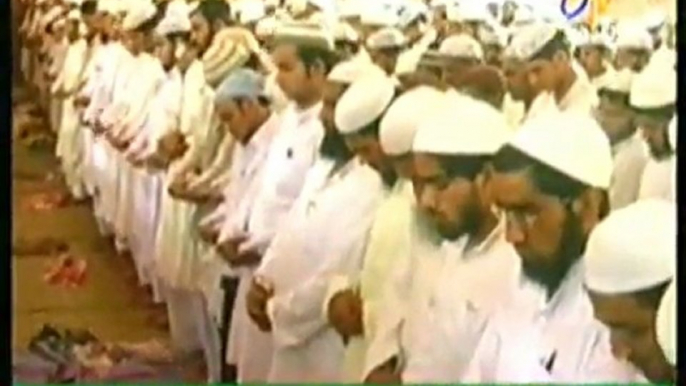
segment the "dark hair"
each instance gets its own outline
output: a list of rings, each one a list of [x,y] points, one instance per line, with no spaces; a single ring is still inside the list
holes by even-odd
[[[676,104],[670,104],[668,105],[652,108],[641,108],[633,106],[632,105],[632,109],[638,114],[646,115],[660,119],[666,121],[670,121],[676,111]]]
[[[564,31],[558,30],[550,41],[545,44],[541,49],[531,56],[531,60],[541,59],[544,60],[548,60],[552,59],[555,54],[560,51],[562,51],[566,54],[570,56],[571,46],[566,35]]]
[[[200,2],[194,13],[198,13],[212,25],[217,21],[221,21],[228,24],[231,24],[231,9],[229,4],[224,0],[205,0]]]
[[[542,193],[564,199],[576,198],[591,187],[586,184],[562,173],[507,144],[497,152],[493,160],[493,167],[496,172],[506,173],[511,172],[526,171],[531,178],[535,187]]]
[[[157,13],[155,16],[147,20],[137,27],[135,29],[136,32],[145,33],[149,33],[155,29],[161,19],[157,17]]]
[[[308,75],[313,67],[319,66],[323,66],[323,73],[328,74],[335,65],[340,61],[340,57],[332,50],[321,47],[306,45],[296,45],[296,50],[298,57],[302,62]]]
[[[473,180],[478,174],[482,172],[487,164],[492,161],[492,155],[437,155],[441,167],[446,173],[448,177],[453,178],[459,177]]]
[[[672,281],[671,279],[667,281],[659,284],[650,288],[635,293],[635,296],[639,304],[643,305],[650,308],[650,309],[657,310],[666,291],[668,287]]]
[[[592,187],[572,177],[566,175],[539,161],[531,157],[517,149],[509,145],[504,145],[496,154],[493,160],[493,167],[496,172],[504,173],[524,171],[528,174],[537,190],[541,193],[555,197],[566,202],[570,202]],[[610,213],[610,207],[609,196],[607,192],[603,192],[598,214],[600,219],[604,218]]]
[[[80,9],[81,14],[90,16],[95,14],[97,11],[97,1],[93,0],[86,0],[81,4]]]

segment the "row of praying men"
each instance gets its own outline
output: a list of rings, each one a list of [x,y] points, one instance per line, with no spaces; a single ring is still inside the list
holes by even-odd
[[[367,2],[348,0],[257,1],[34,0],[22,26],[22,72],[47,112],[58,139],[56,150],[70,193],[79,200],[90,196],[100,232],[112,238],[119,253],[131,252],[141,285],[151,285],[156,301],[166,305],[174,348],[181,352],[203,351],[210,383],[219,382],[223,364],[236,365],[239,382],[420,383],[596,383],[675,382],[676,214],[676,77],[674,43],[664,32],[668,23],[632,22],[591,32],[525,5],[406,0]],[[230,326],[222,316],[224,305],[231,304]],[[225,281],[237,282],[237,291],[226,290]],[[218,332],[229,328],[226,340]]]

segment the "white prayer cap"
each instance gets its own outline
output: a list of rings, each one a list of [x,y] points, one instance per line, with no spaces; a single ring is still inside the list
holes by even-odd
[[[279,5],[280,1],[281,0],[265,0],[265,7],[276,7]]]
[[[264,17],[266,13],[265,6],[263,2],[259,1],[241,1],[238,11],[239,15],[239,20],[241,24],[247,24],[258,21]]]
[[[618,49],[622,48],[633,49],[639,49],[649,51],[653,51],[653,40],[650,34],[644,29],[638,26],[631,25],[619,29],[615,43],[615,47]]]
[[[394,71],[395,75],[401,75],[410,74],[415,72],[423,55],[424,51],[414,49],[410,49],[405,51],[399,55],[396,63],[396,67]]]
[[[667,15],[661,10],[657,7],[653,7],[653,9],[644,16],[642,24],[644,25],[647,30],[652,30],[660,28],[666,23],[667,19]]]
[[[362,6],[358,0],[346,0],[342,1],[339,1],[338,6],[338,16],[341,18],[346,18],[359,17],[362,11]]]
[[[397,16],[393,14],[390,10],[379,6],[374,6],[370,5],[363,10],[360,16],[360,22],[364,25],[371,26],[388,27],[393,26],[398,23]]]
[[[633,293],[648,289],[671,280],[675,276],[677,257],[676,245],[677,233],[677,208],[674,202],[658,199],[642,199],[622,209],[614,211],[594,228],[590,235],[584,256],[586,286],[593,292],[610,295]]]
[[[122,23],[122,28],[127,31],[134,30],[151,19],[156,15],[157,9],[153,2],[149,0],[139,0],[129,9]]]
[[[447,0],[431,0],[429,6],[432,8],[447,7],[450,2]]]
[[[674,151],[676,151],[678,142],[676,141],[678,140],[677,135],[677,129],[678,125],[677,120],[677,116],[674,116],[670,122],[668,129],[668,139],[671,146]]]
[[[216,91],[215,98],[215,102],[223,102],[239,98],[247,98],[254,99],[265,95],[265,77],[253,70],[244,68],[239,68],[232,72],[227,78],[222,81]]]
[[[668,68],[664,70],[658,66],[646,66],[633,80],[630,97],[630,103],[632,107],[643,109],[662,107],[676,103],[677,89],[677,81],[676,70]]]
[[[97,3],[97,11],[99,12],[106,13],[112,15],[116,15],[119,10],[119,5],[120,1],[112,0],[99,0]]]
[[[671,365],[675,366],[677,362],[677,325],[676,321],[677,295],[676,277],[668,288],[661,301],[659,309],[657,314],[656,327],[657,340],[666,358]]]
[[[82,15],[80,11],[77,9],[75,9],[68,12],[67,17],[68,20],[75,21],[81,20]]]
[[[374,75],[383,75],[384,73],[382,69],[370,62],[362,61],[358,59],[350,59],[339,63],[333,67],[327,76],[327,80],[333,82],[345,84],[351,84],[363,76],[371,74]]]
[[[615,71],[610,73],[606,78],[606,82],[599,87],[599,90],[606,90],[626,94],[630,94],[633,81],[636,74],[628,68],[626,68],[619,71]]]
[[[186,3],[182,0],[172,0],[168,6],[165,15],[158,25],[157,30],[158,34],[165,36],[170,34],[188,32],[191,30],[191,23]],[[178,4],[180,5],[173,5]]]
[[[442,103],[429,114],[422,115],[423,119],[419,125],[413,143],[412,150],[416,153],[425,153],[445,155],[488,155],[493,154],[507,142],[512,132],[503,114],[487,103],[475,99],[456,92],[449,92],[444,95]]]
[[[334,44],[333,36],[329,30],[324,28],[319,24],[308,23],[304,22],[295,22],[285,23],[279,23],[275,31],[274,37],[278,45],[280,42],[298,44],[317,46],[327,49],[334,49]]]
[[[358,33],[349,23],[343,22],[337,22],[334,27],[334,40],[338,41],[357,42],[360,38]]]
[[[335,111],[335,122],[336,126],[342,134],[351,134],[362,129],[379,118],[380,118],[391,102],[395,93],[395,84],[393,79],[383,74],[370,74],[355,80],[343,94],[337,104]]]
[[[276,18],[268,17],[270,18],[265,18],[257,22],[255,26],[255,36],[261,37],[274,36],[275,32],[278,27],[278,22]]]
[[[584,184],[603,189],[609,189],[613,167],[613,163],[610,144],[606,135],[595,120],[588,115],[571,112],[547,111],[526,122],[517,132],[509,144],[513,147],[544,164]]]
[[[285,4],[286,7],[290,14],[296,16],[305,11],[307,7],[308,1],[309,0],[287,0]]]
[[[554,37],[562,31],[556,24],[540,22],[524,26],[516,30],[511,41],[512,50],[519,59],[524,60],[529,60],[548,44]]]
[[[446,15],[449,21],[460,22],[487,22],[492,19],[492,17],[486,8],[484,3],[480,2],[463,2],[456,6],[450,7]]]
[[[478,36],[480,41],[485,45],[497,45],[505,48],[507,39],[505,33],[501,27],[495,24],[494,24],[487,28],[480,28],[478,32]]]
[[[392,156],[396,156],[405,154],[411,151],[415,135],[419,125],[426,116],[434,113],[444,100],[445,94],[435,88],[427,86],[420,86],[403,94],[394,101],[389,107],[380,124],[379,133],[381,146],[385,153]],[[423,112],[420,114],[416,113],[419,108]]]
[[[474,38],[467,34],[457,34],[446,38],[439,47],[438,51],[441,55],[450,57],[461,58],[466,58],[482,60],[483,58],[483,51],[481,45]]]
[[[511,24],[512,27],[520,27],[528,25],[533,23],[537,21],[536,15],[531,7],[524,5],[520,6],[515,10]]]
[[[589,36],[582,42],[578,42],[575,46],[586,46],[603,47],[608,49],[612,49],[613,45],[610,37],[605,34],[601,33],[594,33]]]
[[[366,46],[371,49],[382,49],[404,47],[407,43],[407,39],[403,33],[399,29],[392,27],[386,27],[375,32],[367,38]]]

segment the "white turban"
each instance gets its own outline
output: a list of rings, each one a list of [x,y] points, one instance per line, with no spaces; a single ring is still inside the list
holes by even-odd
[[[119,9],[119,1],[115,0],[99,0],[97,4],[97,11],[100,12],[106,13],[111,15],[115,15],[118,13]]]
[[[149,0],[140,0],[132,4],[132,8],[128,10],[127,14],[122,23],[122,28],[127,31],[134,30],[151,19],[156,15],[157,9],[153,2]]]
[[[656,66],[648,66],[633,79],[630,97],[630,103],[633,107],[645,109],[661,107],[676,103],[677,89],[677,81],[676,70],[670,69],[663,69]]]
[[[414,139],[418,126],[425,116],[434,114],[434,111],[439,107],[444,100],[445,94],[435,88],[427,86],[420,86],[403,94],[399,97],[391,104],[381,122],[379,133],[381,146],[386,154],[391,155],[402,155],[411,151]],[[423,113],[417,114],[418,108]]]
[[[561,30],[560,26],[550,23],[539,22],[534,24],[526,25],[515,31],[510,44],[515,57],[521,60],[529,60],[548,44]]]
[[[370,62],[362,61],[358,59],[350,59],[339,63],[333,67],[327,76],[327,80],[334,82],[345,84],[351,84],[363,76],[370,75],[380,75],[384,74],[382,69]]]
[[[677,230],[677,209],[675,203],[659,199],[643,199],[624,208],[616,210],[594,228],[590,235],[584,256],[585,282],[587,287],[594,292],[607,295],[628,294],[646,290],[671,280],[675,275],[677,256],[676,246]]]
[[[342,134],[351,134],[362,129],[379,118],[384,113],[394,97],[395,91],[395,84],[393,79],[385,75],[377,74],[373,74],[356,79],[343,94],[337,104],[334,117],[336,126]]]
[[[337,22],[334,27],[334,39],[338,41],[357,42],[360,38],[358,33],[349,23],[343,22]]]
[[[239,20],[241,24],[250,24],[248,23],[256,22],[264,17],[266,13],[265,6],[264,2],[258,1],[253,0],[251,1],[245,1],[241,2],[238,10],[239,16]]]
[[[445,155],[488,155],[493,154],[507,142],[512,132],[503,114],[489,104],[455,92],[448,92],[443,98],[443,102],[429,114],[422,115],[423,119],[419,125],[413,143],[412,150],[416,153],[425,153]]]
[[[578,181],[591,186],[603,189],[608,189],[610,185],[613,167],[613,163],[610,144],[606,135],[595,120],[589,116],[573,112],[545,111],[526,122],[517,132],[510,142],[511,146],[544,164]]]
[[[456,58],[464,58],[482,60],[483,58],[483,53],[481,45],[474,38],[467,34],[457,34],[446,38],[439,47],[439,53],[444,56]]]
[[[669,363],[675,366],[677,362],[677,324],[676,320],[677,296],[677,286],[676,279],[673,280],[662,299],[657,315],[656,326],[657,339],[659,344],[662,349],[665,356]]]
[[[388,27],[375,32],[367,38],[366,44],[369,49],[381,49],[402,47],[407,44],[407,39],[401,31],[396,28]]]

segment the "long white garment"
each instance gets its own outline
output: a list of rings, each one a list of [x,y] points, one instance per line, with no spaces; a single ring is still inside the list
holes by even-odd
[[[590,80],[591,83],[596,90],[598,90],[602,87],[607,85],[616,75],[616,71],[611,64],[606,62],[605,65],[606,70],[602,74],[592,78]]]
[[[81,71],[84,64],[87,45],[86,40],[78,40],[70,45],[67,51],[63,68],[53,85],[53,93],[59,91],[72,94],[63,100],[61,120],[56,148],[56,156],[61,159],[66,181],[72,194],[77,198],[81,198],[83,194],[80,178],[80,164],[82,156],[80,138],[78,131],[80,127],[78,113],[74,105],[74,95],[79,85]]]
[[[252,268],[231,269],[212,249],[206,252],[209,258],[206,263],[206,275],[204,292],[209,304],[209,311],[212,317],[220,323],[224,292],[220,287],[221,277],[238,275],[241,279],[236,296],[229,336],[226,362],[236,365],[240,382],[254,382],[265,381],[269,367],[271,351],[271,336],[261,332],[249,321],[245,312],[245,296],[252,277]],[[258,130],[245,146],[237,145],[232,161],[230,182],[224,192],[224,203],[218,210],[223,218],[219,223],[219,243],[241,235],[246,231],[246,227],[257,192],[259,188],[265,164],[272,140],[279,130],[280,122],[278,116],[273,114]],[[267,362],[267,367],[260,366]]]
[[[593,310],[588,296],[583,287],[583,263],[577,263],[570,271],[555,294],[548,301],[544,289],[523,286],[512,302],[496,311],[492,315],[480,341],[473,358],[461,382],[472,383],[609,383],[622,382],[642,383],[646,380],[636,369],[626,363],[617,361],[612,354],[609,343],[609,331],[594,319]]]
[[[385,290],[392,275],[392,266],[409,261],[411,248],[411,228],[413,219],[414,201],[414,195],[411,182],[406,180],[399,180],[389,195],[379,207],[375,215],[374,223],[371,229],[360,275],[360,293],[364,306],[364,337],[352,337],[346,346],[343,381],[355,383],[362,382],[368,373],[365,365],[368,346],[376,336]]]
[[[652,198],[664,199],[671,201],[676,201],[675,190],[673,184],[675,183],[674,174],[676,159],[673,155],[669,158],[664,160],[658,161],[652,158],[647,162],[641,178],[639,194],[639,199]]]
[[[257,272],[272,282],[276,292],[268,304],[268,312],[271,317],[274,354],[268,382],[341,382],[342,370],[344,347],[341,339],[328,323],[326,311],[332,288],[337,281],[358,282],[364,251],[375,212],[386,191],[378,173],[355,158],[338,170],[334,170],[334,161],[320,159],[308,175],[303,191],[290,212],[286,223],[277,234]]]
[[[609,192],[610,205],[612,210],[616,210],[624,207],[634,202],[638,199],[640,186],[644,170],[649,158],[640,136],[637,134],[621,141],[613,146],[614,167],[612,177],[612,183]]]
[[[56,79],[58,74],[62,71],[66,57],[66,54],[69,47],[68,39],[65,39],[54,43],[50,51],[52,62],[48,73]],[[62,108],[63,103],[60,99],[56,98],[52,95],[50,102],[50,113],[49,118],[50,126],[53,132],[58,132],[61,119]]]
[[[468,236],[464,236],[458,241],[451,243],[441,274],[427,308],[417,310],[422,321],[417,324],[415,351],[408,353],[408,361],[402,375],[403,383],[452,383],[459,382],[470,361],[485,328],[488,316],[500,305],[507,304],[518,287],[520,275],[520,260],[512,246],[505,239],[505,223],[500,223],[485,240],[467,250]]]
[[[410,245],[409,258],[399,259],[392,267],[392,272],[382,296],[372,339],[367,350],[364,378],[372,371],[392,358],[397,358],[401,368],[407,360],[407,353],[413,352],[415,326],[419,323],[416,310],[427,307],[433,286],[440,274],[446,255],[443,251],[439,238],[431,231],[426,219],[414,210],[410,232],[411,241]]]
[[[282,225],[293,204],[302,191],[307,173],[315,161],[318,148],[324,132],[318,117],[322,105],[318,104],[307,110],[299,110],[293,105],[289,105],[285,111],[279,115],[278,128],[269,146],[259,176],[255,176],[256,184],[253,200],[250,204],[241,204],[249,213],[245,222],[236,223],[234,219],[229,218],[220,237],[236,236],[234,232],[239,232],[248,237],[245,248],[254,248],[264,255],[274,236]],[[252,275],[251,271],[243,269],[234,310],[226,361],[239,367],[238,377],[241,382],[266,382],[271,366],[272,347],[271,335],[261,333],[250,321],[245,310],[245,297]]]

